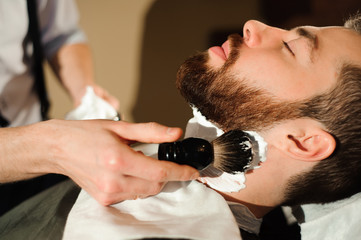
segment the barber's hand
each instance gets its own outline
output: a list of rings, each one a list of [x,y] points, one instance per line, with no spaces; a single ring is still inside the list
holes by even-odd
[[[154,159],[132,149],[128,145],[135,142],[155,143],[175,141],[181,136],[182,132],[180,128],[170,128],[154,123],[143,123],[137,124],[104,120],[69,121],[57,120],[51,120],[45,122],[53,134],[52,138],[57,145],[53,149],[49,149],[53,156],[52,163],[55,167],[55,172],[67,175],[103,205],[109,205],[124,200],[158,194],[167,181],[184,181],[194,179],[199,176],[198,171],[188,166],[175,164],[171,162]]]
[[[116,110],[119,109],[119,102],[117,98],[112,95],[106,90],[98,85],[92,85],[93,89],[94,89],[94,93],[99,97],[106,101],[116,109]]]

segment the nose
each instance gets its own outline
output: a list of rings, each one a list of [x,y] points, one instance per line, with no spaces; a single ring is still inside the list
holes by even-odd
[[[254,20],[248,20],[244,25],[243,30],[244,42],[247,46],[251,48],[255,48],[270,42],[271,41],[277,39],[275,38],[280,38],[284,30],[277,28],[272,27],[265,24],[261,22]]]

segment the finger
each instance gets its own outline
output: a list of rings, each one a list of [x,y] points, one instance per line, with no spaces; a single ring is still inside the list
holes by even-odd
[[[112,130],[122,137],[130,140],[134,140],[140,142],[153,143],[170,142],[175,141],[180,138],[182,134],[182,130],[179,128],[175,128],[169,127],[156,123],[152,122],[148,123],[137,123],[137,124],[125,122],[115,122],[112,126]]]
[[[159,194],[163,188],[166,183],[164,182],[149,182],[143,179],[131,177],[128,177],[128,181],[123,179],[122,184],[122,191],[114,193],[111,196],[113,204],[114,202],[118,202],[124,200],[132,200],[140,198],[145,198],[149,196],[153,196]]]
[[[111,105],[117,110],[119,109],[119,100],[115,97],[108,93],[108,91],[101,87],[97,85],[93,85],[94,93],[99,97],[106,101]]]
[[[134,151],[125,151],[124,149],[119,165],[120,166],[119,170],[124,174],[137,177],[144,179],[148,181],[162,182],[171,181],[186,181],[195,179],[199,177],[199,173],[196,169],[186,165],[181,165],[166,161],[162,161],[146,156],[141,153]],[[127,161],[128,159],[132,159],[132,161]]]
[[[110,204],[116,204],[122,201],[129,200],[133,200],[144,199],[155,195],[138,194],[122,194],[114,198],[115,199],[113,203]]]
[[[104,189],[94,188],[94,186],[85,190],[91,195],[101,204],[106,206],[120,202],[124,200],[133,200],[136,198],[144,198],[150,196],[156,195],[161,191],[165,184],[166,183],[154,182],[150,182],[143,179],[126,176],[121,176],[121,177],[111,180],[115,182],[109,184],[113,186],[111,191],[104,191]],[[115,189],[114,186],[116,185],[118,186]]]
[[[124,193],[120,193],[118,194],[114,194],[110,196],[103,197],[102,199],[106,199],[106,201],[100,200],[101,199],[96,199],[101,205],[106,206],[113,205],[121,202],[127,200],[134,200],[141,199],[151,196],[149,195],[136,194]]]
[[[109,104],[113,106],[114,109],[118,110],[119,108],[119,100],[115,97],[109,94],[110,95],[106,95],[104,98],[104,100],[108,102]]]

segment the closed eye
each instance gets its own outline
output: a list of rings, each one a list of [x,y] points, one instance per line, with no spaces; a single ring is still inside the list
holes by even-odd
[[[292,50],[289,46],[287,42],[283,41],[283,44],[290,53],[294,56],[295,56],[294,52]]]

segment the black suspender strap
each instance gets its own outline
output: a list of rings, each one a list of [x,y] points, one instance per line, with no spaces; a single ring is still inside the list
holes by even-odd
[[[43,68],[43,55],[40,35],[39,24],[37,15],[37,11],[36,0],[27,0],[27,5],[29,20],[29,29],[28,33],[31,40],[33,44],[33,71],[35,79],[35,88],[38,94],[41,105],[41,115],[44,120],[48,119],[48,112],[50,104],[48,100],[45,83]]]
[[[0,129],[1,127],[5,127],[9,126],[9,121],[2,116],[0,111]]]

